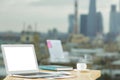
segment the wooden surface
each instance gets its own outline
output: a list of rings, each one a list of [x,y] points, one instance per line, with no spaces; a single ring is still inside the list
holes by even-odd
[[[8,76],[3,80],[95,80],[101,76],[101,71],[100,70],[96,70],[82,71],[83,72],[75,70],[74,71],[70,71],[72,77],[70,78],[56,79],[49,79],[45,78],[31,79],[26,79],[28,78],[24,79],[26,78],[21,78],[9,76]]]

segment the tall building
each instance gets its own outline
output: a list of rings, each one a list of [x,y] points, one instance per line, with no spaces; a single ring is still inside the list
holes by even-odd
[[[112,5],[111,7],[110,16],[110,34],[114,36],[118,34],[120,34],[120,12],[117,12],[116,7],[116,5]]]
[[[102,14],[99,12],[97,12],[97,15],[96,24],[97,22],[96,31],[97,34],[102,34],[103,32],[103,21]]]
[[[87,36],[87,19],[88,15],[84,14],[80,16],[80,33],[86,36]]]
[[[97,27],[96,18],[96,0],[90,0],[89,11],[88,17],[87,30],[87,36],[91,37],[95,37],[96,35],[96,25]]]
[[[96,11],[96,0],[90,0],[89,11],[87,21],[87,36],[91,37],[89,38],[93,38],[98,34],[96,33],[101,33],[102,35],[103,29],[103,22],[102,24],[103,20],[102,22],[102,16],[100,12],[98,14]]]
[[[74,23],[74,16],[75,15],[71,14],[69,16],[69,27],[68,31],[69,33],[73,33]]]

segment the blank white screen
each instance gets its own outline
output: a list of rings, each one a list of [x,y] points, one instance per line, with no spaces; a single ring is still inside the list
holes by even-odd
[[[18,71],[33,70],[37,70],[36,57],[35,59],[34,48],[31,46],[24,46],[26,47],[22,46],[19,47],[17,46],[18,47],[14,46],[10,47],[12,46],[8,47],[4,47],[5,55],[6,56],[6,60],[8,67],[8,71]]]

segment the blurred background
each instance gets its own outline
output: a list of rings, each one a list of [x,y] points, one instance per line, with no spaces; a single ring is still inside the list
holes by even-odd
[[[81,57],[83,57],[88,65],[88,69],[94,69],[101,70],[102,74],[102,76],[98,79],[96,80],[120,80],[120,0],[0,0],[0,45],[3,44],[34,44],[37,57],[39,66],[41,64],[55,64],[72,66],[76,69],[76,63],[82,60]],[[65,59],[63,59],[63,62],[59,62],[55,63],[49,62],[50,55],[45,41],[49,39],[54,40],[61,40],[63,49],[64,50],[66,55]],[[0,79],[3,80],[3,79],[6,75],[1,48],[0,49]]]

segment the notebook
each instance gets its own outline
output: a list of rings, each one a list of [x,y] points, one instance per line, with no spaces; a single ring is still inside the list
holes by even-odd
[[[37,62],[37,59],[35,54],[34,45],[30,44],[11,44],[13,45],[9,44],[5,44],[1,45],[3,55],[5,66],[6,71],[8,75],[13,76],[21,77],[30,78],[37,78],[42,77],[42,78],[46,77],[50,77],[55,76],[53,73],[49,72],[40,72]]]
[[[67,53],[63,51],[63,49],[62,45],[61,40],[48,40],[46,41],[47,43],[48,50],[50,54],[50,62],[56,63],[60,62],[63,63],[68,63],[69,61],[68,54]]]
[[[65,66],[57,65],[40,65],[39,68],[45,70],[51,70],[60,71],[64,71],[73,70],[73,67],[69,66]]]

